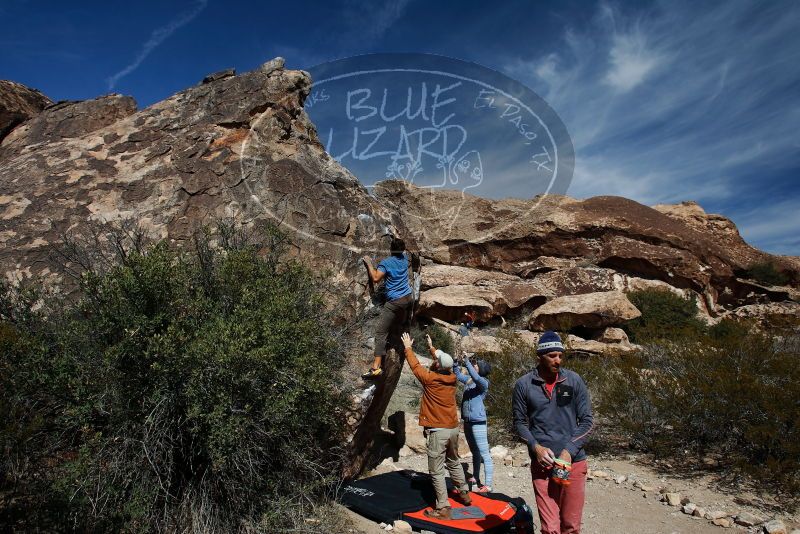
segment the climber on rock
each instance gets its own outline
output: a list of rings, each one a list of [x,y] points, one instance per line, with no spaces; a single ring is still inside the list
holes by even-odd
[[[368,256],[363,256],[363,261],[368,272],[369,279],[372,284],[377,284],[383,280],[386,294],[386,301],[382,308],[376,325],[374,351],[374,360],[370,369],[361,376],[364,380],[375,379],[383,375],[382,360],[386,354],[388,342],[398,344],[400,334],[411,312],[414,301],[412,289],[409,283],[409,261],[405,251],[405,242],[401,239],[393,237],[390,246],[390,256],[381,261],[375,269],[372,263],[372,259]]]

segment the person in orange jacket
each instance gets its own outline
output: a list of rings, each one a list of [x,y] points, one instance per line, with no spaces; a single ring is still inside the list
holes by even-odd
[[[458,454],[459,423],[455,397],[457,380],[452,371],[453,359],[450,355],[434,347],[429,336],[426,335],[430,353],[434,361],[429,370],[422,366],[413,351],[413,340],[408,333],[403,333],[401,337],[404,347],[405,357],[413,374],[420,382],[423,387],[423,396],[420,404],[419,421],[427,441],[428,465],[436,496],[435,509],[424,512],[426,516],[439,519],[450,519],[450,509],[445,480],[445,466],[459,494],[459,500],[466,505],[471,504],[468,488]]]

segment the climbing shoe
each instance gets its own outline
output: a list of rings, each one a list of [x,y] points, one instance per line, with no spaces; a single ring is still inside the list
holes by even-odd
[[[470,496],[468,491],[462,490],[464,491],[459,491],[458,494],[457,500],[466,506],[470,506],[472,504],[472,500]]]
[[[424,516],[429,518],[443,520],[451,520],[451,511],[450,507],[446,507],[439,509],[428,509],[423,512]]]
[[[379,378],[382,374],[382,369],[380,368],[376,369],[372,368],[365,373],[361,375],[361,378],[365,380],[370,380]]]

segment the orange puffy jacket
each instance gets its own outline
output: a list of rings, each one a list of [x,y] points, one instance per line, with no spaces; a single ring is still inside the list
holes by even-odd
[[[451,429],[459,426],[455,397],[457,380],[452,371],[444,372],[432,371],[422,366],[411,348],[405,348],[405,356],[411,370],[423,386],[423,395],[420,408],[419,419],[419,425],[428,428],[444,428]]]

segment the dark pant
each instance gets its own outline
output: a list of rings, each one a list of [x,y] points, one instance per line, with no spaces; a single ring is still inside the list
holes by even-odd
[[[399,346],[400,340],[400,336],[408,318],[414,301],[412,295],[408,295],[388,302],[383,306],[376,325],[375,342],[375,356],[384,356],[387,351],[387,341]]]

